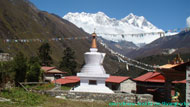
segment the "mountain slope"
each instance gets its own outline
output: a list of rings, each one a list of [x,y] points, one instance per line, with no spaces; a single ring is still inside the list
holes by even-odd
[[[100,37],[99,40],[103,43],[107,45],[109,47],[114,51],[120,53],[124,55],[125,54],[135,50],[139,48],[139,47],[136,46],[133,42],[123,41],[116,42],[107,40]]]
[[[133,58],[136,57],[143,57],[152,55],[161,54],[167,54],[184,53],[190,53],[190,32],[182,32],[174,36],[168,36],[160,38],[145,46],[137,50],[131,52],[127,54],[126,55],[126,56],[133,57]]]
[[[89,33],[94,31],[95,28],[97,33],[107,33],[105,34],[98,34],[98,36],[100,36],[105,39],[108,40],[116,42],[123,41],[123,40],[132,42],[136,44],[143,43],[149,43],[158,38],[159,38],[160,35],[156,35],[152,36],[153,35],[147,36],[139,37],[131,35],[124,36],[120,35],[111,35],[114,34],[135,34],[149,32],[159,32],[163,30],[157,28],[148,21],[142,16],[139,16],[141,17],[131,14],[130,14],[126,17],[120,20],[118,20],[114,18],[110,18],[105,14],[103,12],[99,12],[94,14],[82,12],[83,13],[70,13],[66,14],[63,18],[75,24],[83,29],[87,32]]]
[[[18,42],[19,43],[12,42],[6,43],[2,40],[9,39],[37,39],[35,38],[49,40],[50,38],[63,37],[85,37],[90,35],[88,34],[68,21],[61,18],[59,16],[42,11],[38,10],[34,5],[27,0],[0,0],[0,50],[2,50],[9,53],[13,56],[19,51],[23,52],[27,57],[37,55],[38,48],[39,48],[42,43],[43,42],[30,42],[24,43]],[[91,41],[89,40],[65,40],[63,41],[52,41],[48,43],[50,44],[52,51],[52,56],[54,61],[54,65],[58,65],[60,60],[63,55],[63,50],[67,47],[71,47],[76,53],[76,59],[79,64],[78,68],[78,72],[80,69],[80,65],[82,65],[84,61],[84,57],[83,56],[84,52],[89,51]],[[105,59],[105,68],[108,73],[113,74],[119,69],[118,62],[113,60],[112,55],[105,49],[100,45],[98,45],[100,51],[108,53],[107,55]]]

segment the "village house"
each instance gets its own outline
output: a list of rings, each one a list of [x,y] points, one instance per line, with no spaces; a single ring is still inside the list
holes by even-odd
[[[136,82],[131,79],[130,77],[118,76],[111,76],[107,79],[106,80],[106,86],[115,91],[123,92],[128,93],[135,93],[136,91]]]
[[[57,67],[52,67],[42,66],[41,69],[43,72],[43,78],[45,82],[50,82],[54,80],[62,77],[66,75],[68,73],[66,72],[61,71],[57,69],[55,68]]]
[[[149,72],[145,74],[134,79],[136,81],[137,87],[136,93],[139,94],[152,94],[153,96],[153,100],[156,101],[161,102],[165,100],[164,98],[165,96],[165,78],[161,73],[157,72]],[[181,80],[183,81],[173,81],[172,84],[172,88],[171,95],[174,96],[175,96],[175,84],[179,83],[184,84],[186,83],[186,80]]]
[[[143,94],[147,93],[148,94],[152,94],[153,96],[154,101],[163,102],[161,101],[166,101],[166,90],[168,86],[170,86],[170,92],[169,90],[171,96],[171,100],[169,101],[173,101],[172,96],[175,96],[177,92],[175,92],[175,84],[186,84],[185,75],[183,75],[186,71],[186,67],[190,65],[190,63],[189,61],[184,63],[182,59],[181,59],[179,55],[176,58],[168,64],[167,64],[160,66],[158,72],[156,69],[155,72],[149,72],[134,79],[136,81],[137,85],[137,91],[136,89],[137,94]],[[169,79],[172,78],[171,82],[171,86],[169,85],[165,84],[167,83],[166,79]],[[177,73],[173,71],[178,71],[178,73]],[[180,78],[180,79],[177,78],[181,77]],[[167,73],[167,77],[166,75]]]

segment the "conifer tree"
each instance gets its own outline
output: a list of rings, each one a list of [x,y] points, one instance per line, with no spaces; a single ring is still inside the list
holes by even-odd
[[[4,62],[0,62],[0,87],[3,87],[5,83],[6,74],[5,69],[5,63]]]
[[[0,62],[0,87],[4,88],[5,84],[9,81],[12,81],[14,79],[13,72],[10,72],[12,68],[12,62],[14,61],[7,61],[5,62]]]
[[[60,62],[60,66],[59,67],[65,71],[68,72],[68,75],[76,75],[76,74],[75,70],[77,66],[77,62],[75,60],[75,55],[74,57],[75,53],[71,48],[67,47],[64,51],[64,56],[62,57],[62,61]]]
[[[18,86],[19,85],[18,82],[24,82],[25,80],[27,69],[27,59],[24,55],[23,53],[19,52],[20,53],[16,54],[15,58],[14,56],[12,71],[15,72],[15,80],[14,78],[15,82],[15,85]]]
[[[38,82],[40,78],[41,73],[39,59],[38,57],[30,57],[30,60],[28,62],[28,69],[26,77],[27,77],[27,81],[30,82]]]
[[[41,63],[41,65],[49,66],[53,63],[52,60],[51,56],[50,55],[51,51],[50,47],[51,48],[49,44],[50,43],[45,43],[41,45],[38,50],[39,50],[39,55],[38,53]]]

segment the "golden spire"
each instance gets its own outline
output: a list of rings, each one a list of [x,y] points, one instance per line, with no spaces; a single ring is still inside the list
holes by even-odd
[[[179,53],[178,54],[177,58],[179,63],[183,63],[184,62]]]
[[[94,33],[96,32],[92,33],[92,38],[93,36],[92,40],[92,44],[91,48],[97,48],[96,41],[96,33]]]
[[[175,58],[174,57],[173,64],[179,64],[184,63],[183,59],[181,58],[179,52]]]

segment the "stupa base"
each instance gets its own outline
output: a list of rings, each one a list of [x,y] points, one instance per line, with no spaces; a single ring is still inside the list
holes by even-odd
[[[86,85],[88,86],[82,85],[84,86],[79,86],[75,88],[72,90],[69,91],[74,92],[84,92],[97,93],[114,93],[112,90],[105,86],[91,85]]]

